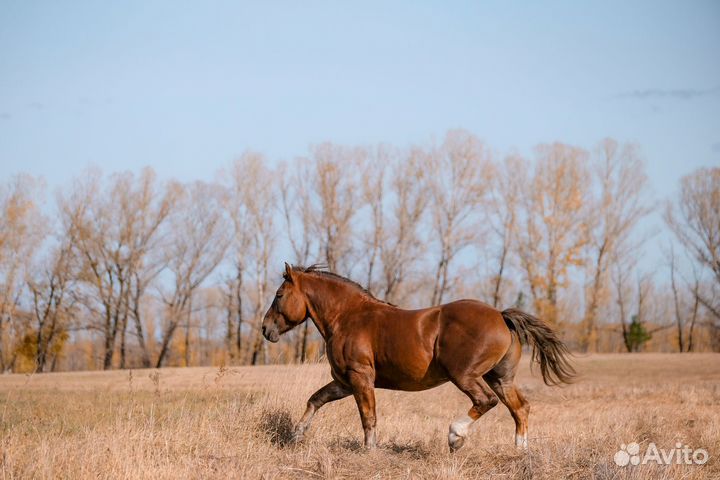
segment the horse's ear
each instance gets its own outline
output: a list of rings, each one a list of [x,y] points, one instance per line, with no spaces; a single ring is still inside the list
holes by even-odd
[[[293,281],[293,271],[291,266],[286,262],[285,263],[285,272],[283,276],[285,280],[292,283]]]

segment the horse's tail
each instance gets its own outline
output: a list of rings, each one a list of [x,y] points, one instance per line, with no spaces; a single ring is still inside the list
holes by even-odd
[[[544,383],[548,385],[558,385],[564,383],[571,383],[576,375],[576,372],[569,360],[570,353],[567,347],[558,337],[553,329],[543,321],[518,309],[512,308],[500,312],[509,328],[517,333],[521,343],[529,343],[532,347],[532,359],[539,364]]]

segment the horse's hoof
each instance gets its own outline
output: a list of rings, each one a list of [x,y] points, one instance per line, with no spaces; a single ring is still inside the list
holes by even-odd
[[[464,444],[466,438],[451,433],[448,438],[448,442],[451,454],[460,449]]]
[[[304,439],[304,434],[305,433],[296,431],[291,435],[289,444],[296,444],[301,443]]]

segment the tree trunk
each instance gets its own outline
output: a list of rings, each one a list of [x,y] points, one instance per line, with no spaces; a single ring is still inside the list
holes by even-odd
[[[440,261],[439,261],[435,277],[435,282],[431,301],[431,305],[437,305],[441,303],[445,292],[447,281],[447,272],[449,260],[444,251],[443,252]]]
[[[108,370],[112,368],[112,363],[114,351],[114,337],[111,336],[109,332],[106,335],[104,346],[104,350],[103,369]]]
[[[192,303],[191,300],[188,306],[185,325],[185,331],[184,352],[185,366],[188,367],[190,366],[191,357],[190,350],[190,334],[192,307]]]
[[[699,306],[699,301],[696,295],[693,307],[693,311],[691,319],[687,342],[687,352],[693,352],[693,340],[694,330],[697,318]],[[696,290],[700,286],[696,284]]]
[[[145,341],[141,318],[137,311],[134,316],[136,332],[137,336],[141,354],[141,362],[143,368],[150,368],[151,362],[150,355]]]
[[[255,340],[251,360],[251,365],[258,365],[260,361],[261,352],[262,352],[263,341],[261,331],[258,329]]]
[[[36,372],[40,373],[44,372],[47,356],[47,347],[43,343],[42,335],[38,335],[37,355],[36,360]]]
[[[228,289],[226,297],[226,330],[225,341],[226,357],[231,365],[235,357],[235,354],[233,342],[233,337],[235,330],[233,323],[234,311],[233,299],[234,281],[228,281]]]
[[[626,323],[626,316],[622,284],[622,280],[620,279],[618,280],[617,289],[618,297],[617,302],[620,312],[619,312],[622,335],[624,346],[627,352],[630,353],[632,349],[629,339],[629,332]]]
[[[500,297],[501,287],[505,265],[506,258],[507,254],[507,241],[504,240],[503,244],[498,273],[496,277],[493,295],[493,307],[498,308],[500,303]]]
[[[144,288],[139,285],[140,280],[136,278],[136,285],[134,294],[132,300],[132,312],[135,323],[135,329],[141,355],[141,363],[143,368],[150,368],[151,364],[150,355],[145,340],[142,322],[141,311],[141,300]]]
[[[236,329],[237,327],[236,340],[237,356],[241,363],[243,358],[242,345],[242,329],[243,323],[242,300],[243,272],[242,267],[238,267],[238,270],[236,280],[235,301],[236,307]]]
[[[110,314],[107,316],[106,323],[104,348],[103,369],[107,370],[111,369],[113,360],[118,319],[116,313],[114,317]]]
[[[43,331],[44,325],[44,321],[38,322],[38,329],[36,337],[37,350],[36,359],[36,372],[43,372],[46,360],[46,348],[44,344]]]
[[[307,344],[309,329],[308,321],[307,319],[303,327],[303,332],[302,336],[301,349],[300,362],[305,363],[307,356],[306,357],[307,351]]]
[[[161,347],[156,364],[155,368],[161,368],[169,350],[169,345],[172,338],[179,322],[172,320],[163,336]]]
[[[671,286],[673,294],[674,306],[676,323],[678,344],[678,348],[681,353],[684,351],[683,332],[683,321],[680,309],[680,301],[677,286],[675,280],[675,269],[674,254],[671,250],[671,260],[670,264],[671,276]]]
[[[120,369],[126,369],[126,341],[127,319],[128,315],[126,310],[122,318],[120,334],[121,334],[120,345]]]
[[[6,315],[0,313],[0,373],[5,373],[5,361],[3,347],[4,326],[5,320]]]
[[[603,268],[603,257],[605,249],[604,243],[599,250],[595,265],[595,272],[590,293],[590,299],[585,318],[585,331],[581,341],[581,347],[585,352],[589,351],[592,346],[597,353],[598,349],[598,344],[597,327],[596,323]]]

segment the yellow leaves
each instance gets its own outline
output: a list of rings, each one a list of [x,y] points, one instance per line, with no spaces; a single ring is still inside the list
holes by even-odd
[[[546,298],[541,297],[534,299],[534,307],[537,315],[545,321],[550,323],[553,326],[557,326],[559,322],[558,315],[558,311],[557,304],[553,300]]]
[[[571,268],[581,267],[584,263],[585,248],[589,241],[587,223],[590,201],[590,176],[586,166],[588,155],[585,150],[559,143],[543,145],[536,148],[537,159],[533,174],[525,188],[526,223],[521,240],[521,255],[535,300],[535,306],[539,314],[555,323],[557,314],[557,289],[568,286]]]

